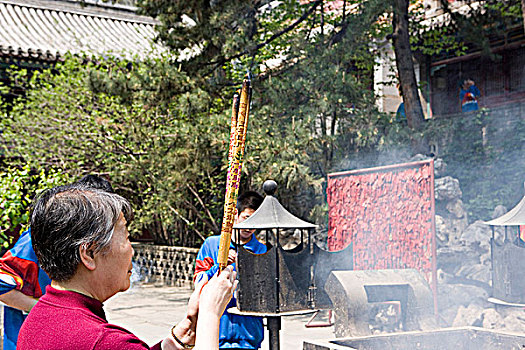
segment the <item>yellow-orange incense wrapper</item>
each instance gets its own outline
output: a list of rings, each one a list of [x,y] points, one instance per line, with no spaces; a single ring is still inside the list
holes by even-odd
[[[237,198],[245,146],[247,125],[249,117],[249,113],[251,94],[251,83],[249,78],[245,77],[243,83],[239,100],[239,105],[233,142],[229,143],[231,148],[233,144],[231,161],[229,161],[227,183],[224,210],[218,256],[219,268],[221,272],[228,264],[228,257],[231,239],[232,229],[234,222]],[[232,123],[234,119],[235,103],[235,98],[232,110]]]
[[[239,109],[239,99],[241,90],[236,90],[238,91],[234,94],[232,106],[231,121],[230,136],[230,140],[228,158],[228,176],[227,181],[229,181],[229,173],[234,152],[235,144],[235,137],[237,129],[237,121]],[[228,184],[227,182],[226,188],[228,188]]]

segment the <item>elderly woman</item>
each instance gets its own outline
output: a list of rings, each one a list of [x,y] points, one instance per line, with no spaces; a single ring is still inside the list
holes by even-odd
[[[80,185],[68,185],[54,188],[43,193],[35,203],[31,219],[33,246],[42,268],[50,277],[52,281],[45,294],[34,307],[23,325],[18,338],[18,350],[61,349],[81,350],[86,349],[150,349],[145,343],[125,329],[107,322],[103,308],[103,303],[118,292],[127,290],[130,284],[133,250],[130,243],[127,225],[132,219],[132,212],[129,202],[120,196]],[[217,349],[219,321],[236,285],[234,272],[229,268],[208,282],[198,286],[190,299],[186,318],[173,327],[168,337],[151,347],[151,349]]]

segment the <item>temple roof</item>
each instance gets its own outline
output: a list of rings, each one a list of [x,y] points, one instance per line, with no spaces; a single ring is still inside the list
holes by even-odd
[[[129,6],[105,4],[88,0],[82,2],[62,0],[0,0],[0,55],[34,58],[45,60],[54,60],[68,52],[75,54],[83,53],[94,54],[110,54],[129,58],[136,55],[142,57],[151,52],[152,48],[161,49],[151,45],[155,35],[154,27],[157,22],[149,17],[137,15],[134,8]]]

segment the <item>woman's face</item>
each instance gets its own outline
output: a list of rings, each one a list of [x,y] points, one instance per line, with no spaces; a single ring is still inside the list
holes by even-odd
[[[99,275],[102,281],[102,285],[105,290],[106,299],[119,292],[127,290],[130,286],[130,281],[132,266],[132,257],[134,252],[129,239],[129,233],[126,226],[126,221],[122,212],[115,226],[112,238],[110,243],[109,250],[99,254],[97,265],[100,266]]]

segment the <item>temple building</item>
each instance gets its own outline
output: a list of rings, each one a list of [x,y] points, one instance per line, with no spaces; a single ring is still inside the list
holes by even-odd
[[[0,56],[3,63],[7,63],[13,60],[25,60],[29,62],[57,60],[67,52],[73,53],[110,54],[127,57],[147,55],[152,49],[152,40],[155,36],[154,27],[156,23],[152,18],[136,15],[136,8],[131,6],[90,1],[44,0],[0,0],[0,22],[3,29],[0,33]]]
[[[0,0],[0,64],[0,83],[7,83],[8,77],[7,71],[11,66],[31,70],[49,67],[63,58],[66,53],[81,55],[109,55],[130,59],[139,59],[163,49],[154,42],[156,21],[149,17],[138,15],[136,7],[120,2],[104,2],[93,0]],[[14,96],[3,96],[8,101]]]
[[[461,113],[461,105],[459,97],[459,88],[463,79],[472,79],[481,92],[479,100],[480,106],[523,115],[521,111],[525,94],[525,38],[522,20],[516,20],[512,23],[499,24],[499,28],[488,39],[489,47],[484,49],[470,43],[466,43],[466,50],[460,56],[455,52],[433,55],[426,55],[419,52],[414,52],[415,73],[420,86],[420,94],[422,105],[426,118],[449,116]],[[386,50],[384,57],[378,58],[374,80],[376,93],[381,97],[378,102],[381,110],[387,112],[394,112],[401,101],[395,82],[395,64],[393,50]],[[422,24],[428,28],[445,27],[451,24],[450,14],[443,10],[440,0],[422,0],[424,11],[424,20]],[[468,1],[448,0],[450,10],[468,16],[470,11],[482,9],[482,1]]]

